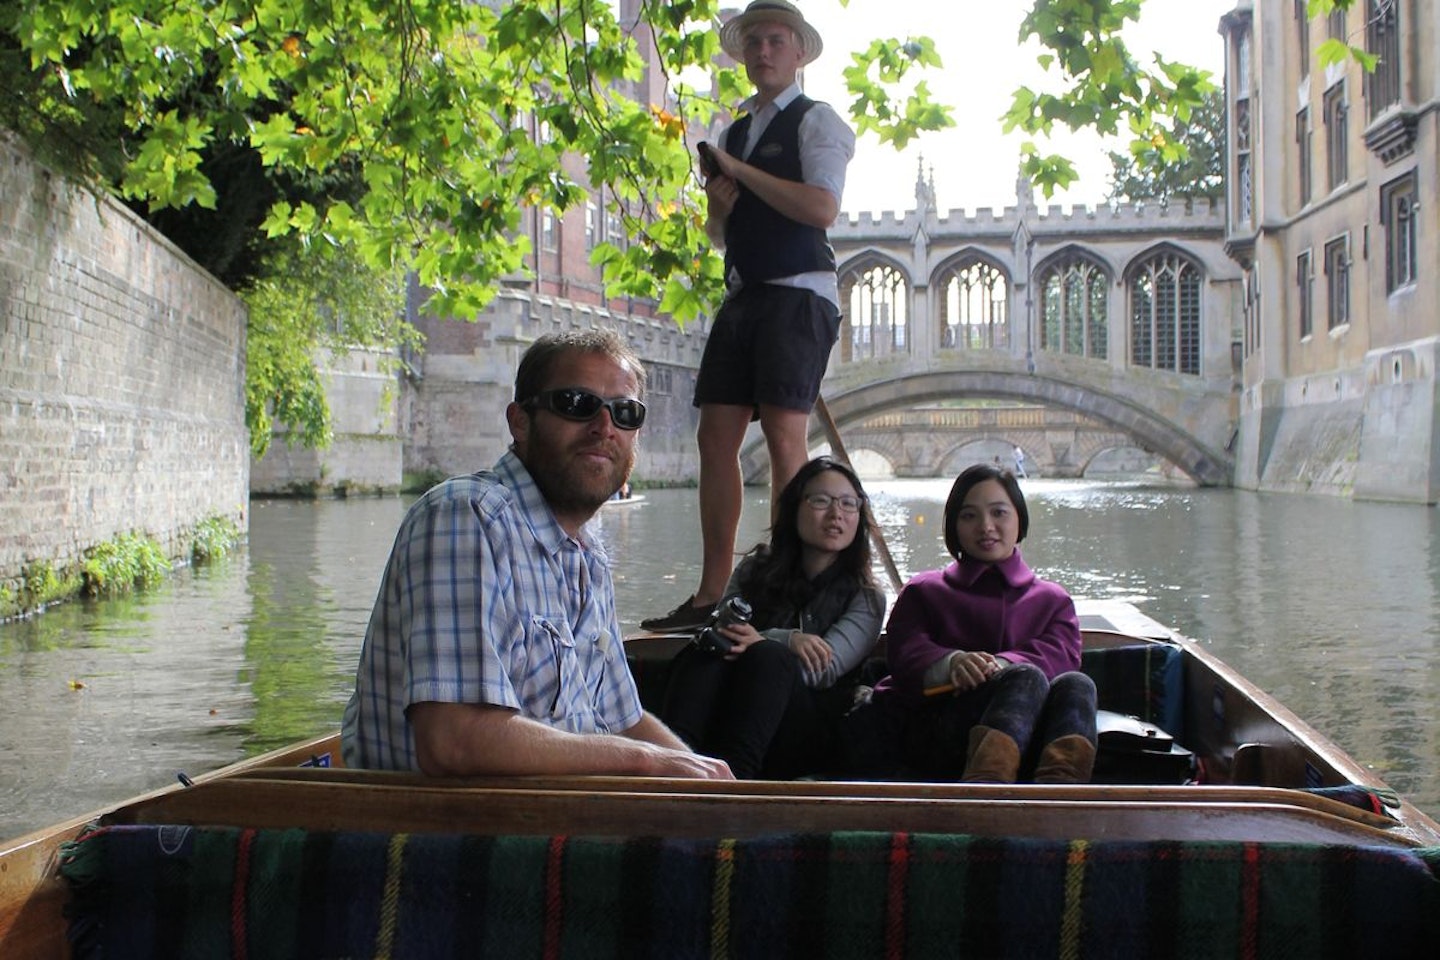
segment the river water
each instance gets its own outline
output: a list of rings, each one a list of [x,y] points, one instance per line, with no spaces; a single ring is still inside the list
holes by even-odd
[[[181,571],[160,587],[134,599],[72,602],[29,620],[0,625],[0,838],[13,836],[209,769],[336,727],[350,690],[358,648],[389,546],[408,501],[387,499],[253,501],[249,547],[209,567]],[[1435,508],[1110,481],[1024,480],[1033,520],[1023,551],[1032,566],[1081,597],[1128,600],[1154,619],[1196,638],[1430,813],[1440,815],[1440,518]],[[694,585],[698,556],[694,490],[645,490],[642,503],[604,508],[597,520],[616,561],[617,595],[627,627],[678,602]],[[949,480],[886,480],[867,483],[897,566],[905,574],[944,562],[941,521]],[[768,496],[759,488],[748,490],[741,546],[764,538]]]

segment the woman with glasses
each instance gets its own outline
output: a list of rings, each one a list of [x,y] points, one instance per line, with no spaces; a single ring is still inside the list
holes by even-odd
[[[835,736],[839,720],[852,705],[859,669],[875,647],[884,612],[884,596],[871,571],[870,518],[861,482],[849,467],[823,456],[806,463],[781,493],[769,542],[758,545],[738,564],[726,587],[725,598],[742,597],[753,610],[750,621],[715,630],[723,640],[714,651],[697,643],[687,646],[674,660],[661,716],[670,728],[697,751],[726,760],[737,778],[787,779],[809,774],[836,772],[838,759]]]
[[[1074,601],[1060,585],[1040,578],[1026,565],[1017,546],[1030,527],[1026,502],[1013,472],[987,462],[965,469],[954,483],[944,510],[944,542],[954,561],[943,569],[920,572],[900,590],[886,627],[886,656],[892,674],[876,684],[871,700],[846,718],[847,773],[853,776],[1005,783],[1023,778],[1046,783],[1087,782],[1096,750],[1096,689],[1090,678],[1079,671],[1082,643]]]

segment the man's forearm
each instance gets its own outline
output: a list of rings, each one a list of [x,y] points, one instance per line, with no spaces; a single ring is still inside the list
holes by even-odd
[[[689,757],[688,748],[649,714],[621,735],[572,733],[551,727],[504,708],[466,704],[421,703],[411,706],[410,715],[422,771],[431,776],[593,775],[674,776],[704,776],[710,772],[675,754],[682,752]],[[636,736],[637,730],[650,736]]]
[[[766,204],[789,219],[821,229],[827,229],[833,225],[839,213],[839,204],[834,195],[824,188],[775,176],[743,162],[735,163],[734,177]]]
[[[680,738],[657,718],[647,711],[642,716],[641,720],[623,733],[625,737],[650,743],[671,749],[684,750],[691,749]]]

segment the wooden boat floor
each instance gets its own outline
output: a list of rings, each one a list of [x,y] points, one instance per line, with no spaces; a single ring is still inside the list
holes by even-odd
[[[745,792],[734,783],[727,792],[686,789],[694,782],[657,780],[637,790],[632,781],[603,790],[600,783],[532,784],[516,779],[492,786],[391,780],[345,776],[243,776],[211,781],[125,807],[106,822],[391,832],[593,836],[750,837],[772,834],[847,831],[901,831],[1051,839],[1223,841],[1326,843],[1410,847],[1414,841],[1327,806],[1290,801],[1284,790],[1253,801],[1248,791],[1227,790],[1197,798],[1146,788],[1067,788],[936,785],[928,792],[914,790],[915,784],[796,784],[794,791]]]

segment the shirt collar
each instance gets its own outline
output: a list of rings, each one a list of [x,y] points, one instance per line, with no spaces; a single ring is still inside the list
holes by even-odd
[[[949,567],[945,576],[963,587],[972,587],[980,577],[992,569],[1012,588],[1026,586],[1035,580],[1035,575],[1022,558],[1018,545],[1011,556],[1005,560],[994,564],[979,561],[963,556]]]
[[[514,494],[522,513],[538,544],[550,555],[556,555],[570,538],[558,522],[551,507],[534,481],[528,470],[513,450],[507,450],[495,466],[495,473]],[[577,541],[581,547],[585,546],[584,541]]]
[[[773,106],[775,112],[783,111],[801,95],[802,91],[797,79],[779,95],[766,107]],[[749,98],[741,104],[740,111],[755,114],[756,110],[757,95]]]

